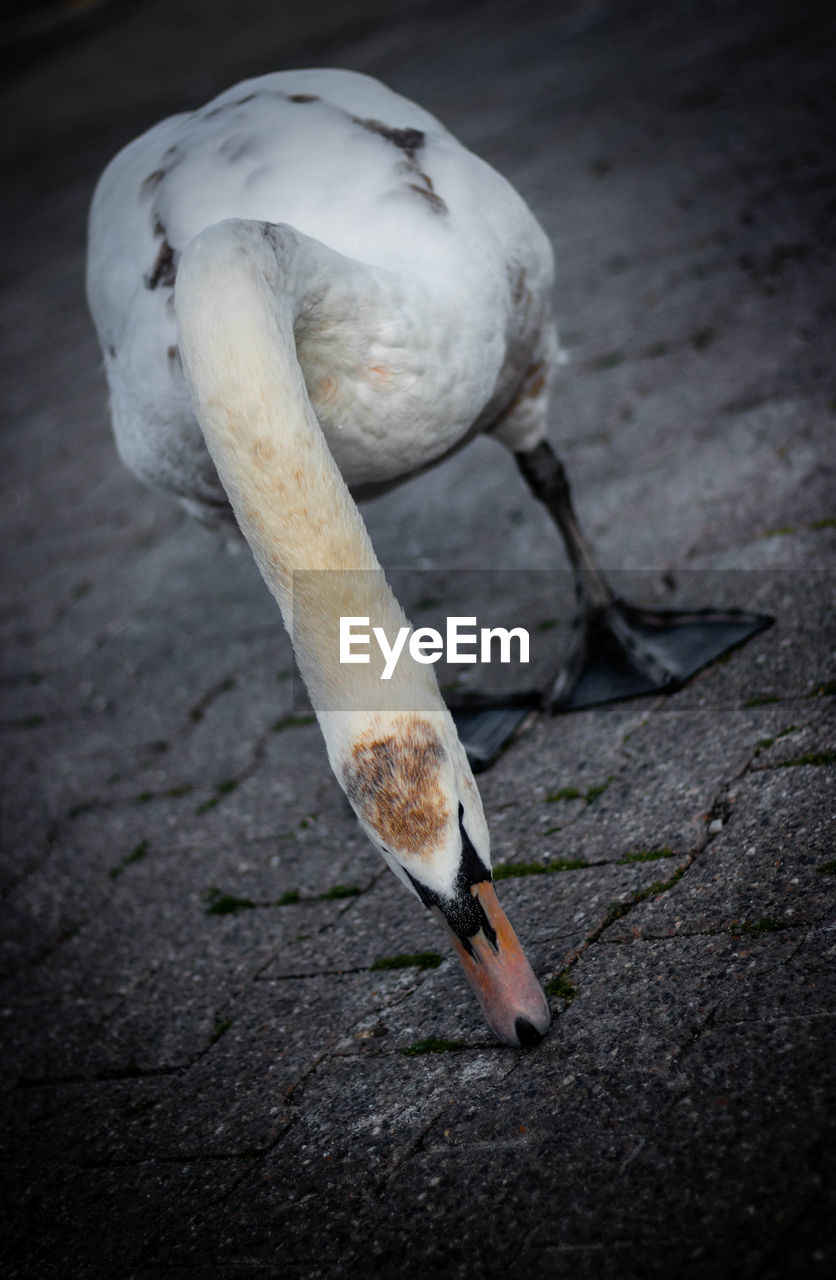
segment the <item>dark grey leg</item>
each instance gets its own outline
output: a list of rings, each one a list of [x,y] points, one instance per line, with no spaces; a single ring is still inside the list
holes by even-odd
[[[578,610],[568,652],[551,692],[550,704],[553,710],[577,708],[641,694],[675,689],[699,669],[770,624],[773,619],[736,610],[666,611],[637,608],[617,598],[606,582],[578,523],[565,470],[546,440],[531,450],[514,456],[534,496],[545,505],[562,536],[574,574]]]
[[[591,606],[604,606],[613,600],[612,593],[603,578],[579,525],[572,501],[569,483],[564,467],[548,442],[544,441],[528,452],[514,454],[519,468],[534,496],[545,505],[560,531],[576,578],[576,593],[588,600]]]

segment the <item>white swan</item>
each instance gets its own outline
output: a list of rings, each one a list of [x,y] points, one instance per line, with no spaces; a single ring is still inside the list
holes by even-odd
[[[534,1043],[550,1025],[550,1009],[491,888],[488,831],[467,758],[429,668],[401,663],[381,694],[381,664],[341,666],[336,639],[341,616],[367,617],[391,638],[406,621],[386,584],[354,501],[435,463],[483,430],[511,449],[535,497],[545,503],[567,545],[581,608],[575,637],[552,694],[553,706],[579,706],[671,687],[771,621],[734,610],[670,613],[635,608],[612,596],[579,529],[563,468],[545,439],[548,394],[559,351],[550,309],[553,257],[546,237],[524,202],[500,176],[456,142],[432,116],[367,77],[335,69],[281,73],[243,82],[192,114],[167,119],[124,149],[102,175],[91,208],[87,294],[104,353],[117,444],[127,465],[146,482],[175,492],[192,512],[209,519],[232,508],[288,626],[335,772],[365,830],[398,876],[445,922],[491,1027],[509,1044]]]
[[[548,377],[557,347],[549,310],[553,256],[544,234],[522,200],[502,178],[462,147],[426,112],[366,77],[333,69],[273,74],[238,85],[195,113],[168,119],[126,147],[103,173],[90,216],[88,298],[104,353],[117,444],[127,465],[146,482],[172,490],[198,515],[230,504],[284,618],[326,742],[330,763],[361,824],[393,870],[445,923],[490,1025],[501,1039],[513,1045],[535,1043],[550,1025],[550,1007],[491,888],[488,833],[476,784],[431,668],[401,663],[382,700],[379,664],[340,666],[334,641],[340,615],[367,616],[391,637],[406,620],[384,579],[349,487],[357,494],[391,484],[437,461],[480,430],[489,430],[515,451],[530,451],[544,436]]]

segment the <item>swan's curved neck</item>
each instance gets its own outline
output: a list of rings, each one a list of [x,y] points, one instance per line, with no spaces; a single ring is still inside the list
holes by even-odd
[[[206,230],[190,244],[179,267],[175,299],[183,363],[201,428],[238,522],[292,636],[299,664],[316,710],[379,705],[383,689],[390,707],[443,709],[434,676],[403,662],[386,686],[380,686],[381,666],[371,645],[369,665],[339,666],[339,616],[367,616],[391,638],[406,620],[385,580],[363,522],[331,455],[310,402],[296,352],[294,326],[307,324],[327,293],[340,293],[363,268],[287,227],[250,222],[226,222]]]
[[[386,687],[387,706],[381,706],[380,662],[340,667],[338,643],[340,615],[365,616],[392,637],[406,621],[384,578],[363,523],[325,441],[310,402],[296,352],[294,325],[307,311],[323,309],[317,290],[353,266],[289,229],[235,222],[212,227],[193,241],[180,264],[175,296],[183,360],[198,419],[227,494],[268,586],[279,603],[324,734],[331,764],[359,817],[394,870],[428,904],[438,904],[491,1027],[510,1044],[543,1034],[551,1018],[546,1000],[489,885],[488,836],[479,798],[450,715],[441,699],[432,668],[401,664]],[[473,847],[473,864],[464,859],[465,834]],[[323,254],[327,256],[327,283],[322,274]],[[300,590],[298,571],[307,570]]]

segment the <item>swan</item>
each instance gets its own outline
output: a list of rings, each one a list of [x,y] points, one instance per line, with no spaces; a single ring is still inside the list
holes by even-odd
[[[526,1047],[539,1042],[551,1023],[550,1006],[492,887],[489,832],[466,751],[429,665],[402,662],[385,684],[373,648],[367,664],[340,664],[334,646],[341,616],[362,617],[391,637],[408,624],[380,568],[356,502],[439,462],[483,431],[512,451],[535,497],[546,504],[566,542],[586,623],[554,690],[554,702],[565,702],[584,672],[591,632],[605,625],[629,652],[640,683],[669,683],[676,675],[648,638],[656,616],[629,617],[609,590],[577,525],[565,473],[546,440],[549,392],[560,355],[550,304],[554,262],[549,240],[520,196],[501,176],[462,146],[426,111],[363,74],[321,69],[275,73],[242,82],[193,112],[168,118],[122,149],[97,184],[90,212],[87,294],[104,357],[115,439],[122,459],[142,481],[175,494],[191,513],[211,523],[231,508],[289,631],[334,772],[365,832],[396,875],[444,925],[490,1027],[505,1044]]]

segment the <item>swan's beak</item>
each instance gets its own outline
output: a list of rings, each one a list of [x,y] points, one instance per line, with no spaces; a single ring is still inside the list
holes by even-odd
[[[551,1024],[551,1009],[541,986],[534,974],[512,927],[500,905],[491,880],[471,885],[470,891],[477,901],[484,924],[475,935],[464,938],[455,932],[439,907],[433,908],[449,935],[464,970],[489,1025],[500,1040],[514,1047],[531,1047],[540,1041]]]

